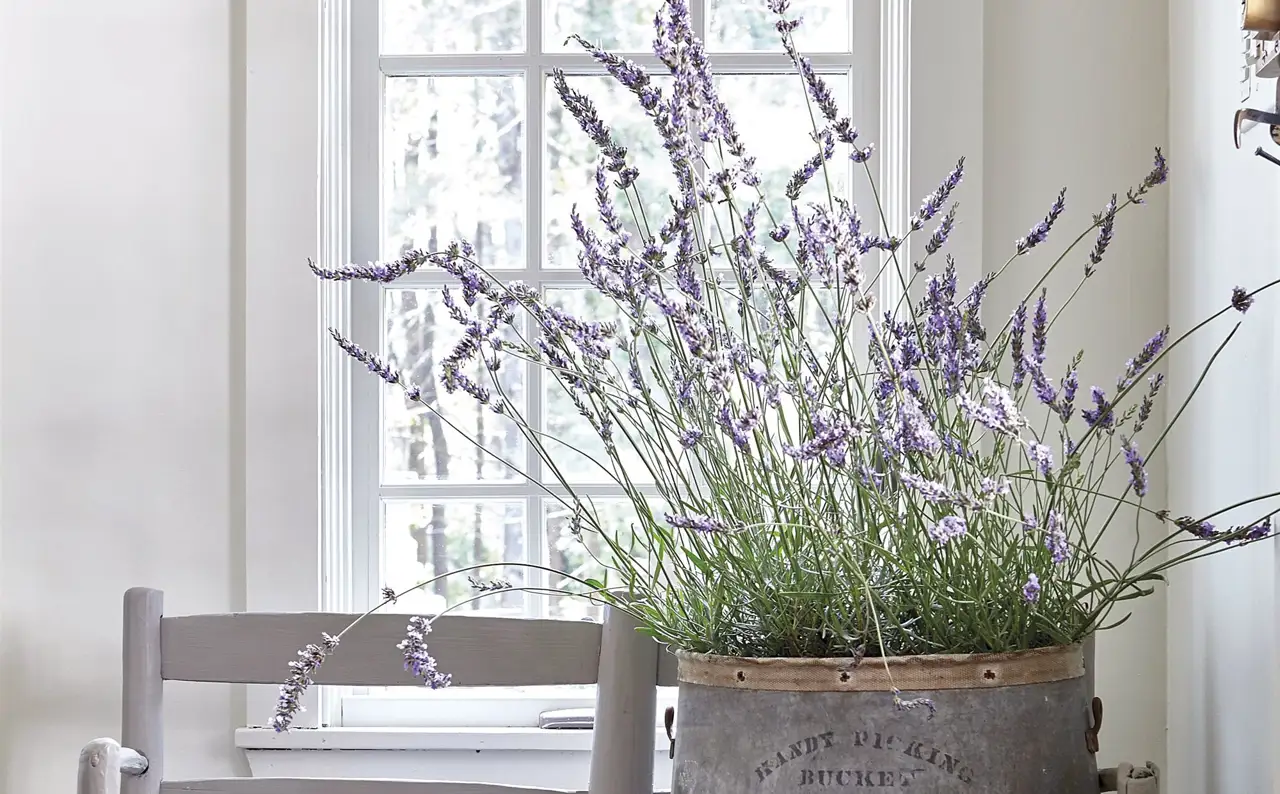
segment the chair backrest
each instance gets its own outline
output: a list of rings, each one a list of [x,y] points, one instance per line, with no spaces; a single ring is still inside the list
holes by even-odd
[[[136,587],[125,594],[122,744],[146,757],[146,774],[122,778],[121,794],[158,794],[162,792],[202,792],[209,794],[527,794],[535,789],[485,784],[416,781],[243,778],[193,781],[164,780],[162,700],[164,680],[236,683],[280,683],[298,649],[345,628],[357,616],[338,613],[247,613],[165,617],[161,591]],[[636,632],[634,620],[623,612],[606,608],[604,623],[444,615],[433,622],[430,647],[442,670],[451,673],[455,685],[485,686],[598,684],[588,794],[651,794],[653,773],[656,685],[674,682],[674,659],[652,640]],[[407,615],[372,614],[353,628],[315,674],[315,683],[358,686],[414,685],[422,683],[406,671],[395,646],[404,637]]]

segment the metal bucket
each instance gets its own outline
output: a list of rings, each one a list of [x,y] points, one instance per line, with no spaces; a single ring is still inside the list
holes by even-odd
[[[1098,794],[1099,781],[1095,758],[1087,744],[1091,718],[1092,683],[1085,670],[1085,654],[1079,645],[1020,653],[868,659],[855,666],[849,659],[746,659],[679,652],[679,693],[675,730],[673,794],[761,794],[899,788],[924,792],[982,794]],[[935,708],[897,709],[892,693],[896,686],[904,700],[928,697]]]

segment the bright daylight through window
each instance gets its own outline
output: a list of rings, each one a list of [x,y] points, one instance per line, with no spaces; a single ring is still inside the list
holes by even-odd
[[[351,250],[353,261],[390,260],[413,249],[439,250],[457,238],[470,241],[481,266],[544,291],[576,316],[603,321],[612,317],[599,294],[582,289],[571,211],[577,205],[587,226],[599,225],[594,203],[597,149],[562,106],[552,83],[552,70],[563,69],[571,87],[591,97],[638,169],[644,217],[662,222],[674,180],[661,140],[630,92],[602,73],[571,35],[619,52],[659,76],[665,71],[650,51],[657,0],[362,0],[352,3],[352,19]],[[598,543],[574,537],[568,512],[546,493],[559,489],[515,427],[459,390],[449,394],[441,370],[461,331],[449,317],[441,288],[451,277],[423,269],[390,285],[354,284],[351,326],[357,339],[381,339],[382,353],[442,411],[441,418],[372,377],[352,379],[354,606],[371,604],[384,584],[399,590],[442,573],[482,562],[523,561],[585,577],[599,576]],[[701,28],[720,87],[771,196],[780,196],[812,129],[806,101],[763,0],[690,0],[693,21]],[[629,503],[590,458],[601,443],[565,393],[532,367],[509,361],[500,372],[502,398],[523,412],[563,453],[559,464],[624,538],[630,524]],[[500,725],[534,724],[546,698],[512,709],[517,693],[502,694],[503,717],[474,717],[475,692],[411,692],[388,690],[343,698],[343,724],[422,724],[412,703],[433,702],[431,721]],[[797,41],[846,107],[856,107],[851,0],[791,0],[792,13],[805,19]],[[464,607],[464,614],[591,619],[599,614],[582,600],[506,591]],[[454,576],[404,597],[392,610],[432,614],[473,594],[465,576]],[[478,571],[479,578],[501,577],[518,586],[562,588],[568,583],[540,570],[513,567]],[[440,711],[436,695],[474,711]],[[851,181],[848,173],[836,176],[834,189],[846,193]],[[640,236],[633,207],[623,215]],[[471,377],[488,377],[473,363]]]

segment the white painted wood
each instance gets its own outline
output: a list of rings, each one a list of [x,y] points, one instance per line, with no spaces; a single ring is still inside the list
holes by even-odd
[[[644,794],[653,790],[653,779],[658,645],[650,638],[637,632],[638,623],[631,615],[607,606],[601,648],[589,789],[590,794]]]
[[[107,738],[99,738],[87,744],[80,753],[77,783],[77,794],[118,794],[120,778],[120,746],[115,740]]]
[[[441,669],[453,675],[454,686],[490,686],[590,684],[597,680],[602,625],[588,622],[445,615],[436,621],[427,642]],[[308,643],[319,643],[323,633],[338,634],[356,616],[336,613],[254,613],[164,618],[160,634],[164,657],[162,673],[165,679],[241,683],[280,683],[288,673],[287,664]],[[341,646],[329,656],[314,677],[318,684],[385,686],[421,684],[403,668],[403,658],[395,647],[405,634],[408,615],[376,614],[367,617],[343,638]]]
[[[224,778],[193,781],[166,782],[160,789],[164,794],[176,794],[180,792],[199,792],[204,794],[583,794],[566,790],[540,789],[492,784],[401,780],[371,780],[304,778]]]
[[[161,626],[163,611],[163,594],[157,590],[146,588],[132,588],[126,592],[124,600],[122,716],[121,741],[146,758],[149,764],[146,774],[125,777],[120,783],[121,794],[157,794],[163,773],[163,695]]]

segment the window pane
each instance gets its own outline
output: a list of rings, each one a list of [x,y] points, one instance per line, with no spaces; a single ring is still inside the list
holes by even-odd
[[[565,43],[568,37],[575,34],[608,50],[632,52],[650,52],[653,40],[653,17],[659,6],[657,2],[620,2],[616,0],[545,0],[544,39],[546,52],[583,51],[576,42]]]
[[[383,0],[383,31],[382,52],[389,54],[512,52],[524,50],[524,8],[527,0],[393,0]],[[357,0],[363,3],[377,0]]]
[[[524,501],[464,500],[441,500],[432,502],[385,502],[383,516],[381,584],[399,591],[453,570],[478,564],[510,561],[523,562],[525,557],[526,526]],[[449,577],[408,594],[389,607],[390,611],[419,614],[435,614],[476,594],[464,573]],[[517,591],[495,593],[458,609],[454,614],[523,615],[526,594]],[[529,579],[528,569],[514,566],[486,568],[472,573],[479,580],[489,582],[501,578],[516,587],[525,586]]]
[[[611,128],[618,143],[628,149],[628,163],[639,169],[639,178],[630,194],[631,201],[639,194],[640,200],[634,212],[628,198],[613,188],[610,193],[619,214],[632,236],[631,248],[638,251],[642,245],[637,212],[647,221],[647,227],[655,234],[670,210],[668,196],[674,192],[675,181],[661,138],[632,93],[608,76],[570,76],[570,85],[587,96],[595,103],[600,118]],[[561,104],[549,81],[546,88],[548,99],[545,160],[547,179],[543,217],[546,224],[548,266],[555,268],[576,268],[579,245],[570,225],[570,212],[575,204],[585,223],[598,231],[602,229],[595,197],[595,171],[600,152]],[[657,84],[666,92],[670,80],[657,80]]]
[[[420,387],[424,403],[439,407],[443,418],[417,402],[410,401],[399,387],[383,390],[383,433],[384,483],[405,483],[434,480],[462,482],[506,480],[519,481],[521,476],[500,461],[509,461],[522,471],[525,467],[523,438],[510,418],[500,416],[460,389],[449,394],[442,381],[441,364],[464,336],[464,329],[450,317],[439,290],[392,290],[385,290],[384,319],[387,357],[392,366],[402,370],[407,381]],[[498,385],[478,359],[460,368],[460,374],[491,390],[492,400],[505,399],[507,403],[523,411],[525,371],[521,364],[507,357],[498,372]],[[480,318],[487,316],[482,301],[471,311]]]
[[[712,51],[782,51],[781,42],[774,25],[779,17],[768,10],[763,0],[709,0],[710,5],[708,49]],[[795,34],[796,44],[802,52],[849,51],[851,0],[792,0],[788,13],[790,19],[802,18],[803,23]]]
[[[613,559],[614,551],[608,541],[612,540],[626,554],[644,564],[649,557],[642,532],[638,539],[632,527],[639,524],[635,506],[627,498],[592,499],[595,515],[605,534],[596,531],[588,524],[580,524],[581,530],[576,532],[572,511],[558,502],[546,500],[544,504],[545,533],[549,552],[549,567],[571,576],[551,574],[548,582],[552,588],[569,592],[585,592],[590,589],[572,579],[595,579],[610,587],[619,586],[617,572],[611,572],[606,583],[605,565]],[[548,613],[551,617],[570,619],[602,618],[602,608],[583,598],[555,596],[550,598]],[[660,500],[653,499],[649,508],[660,522],[664,508]]]
[[[486,267],[509,268],[524,266],[524,99],[522,78],[509,76],[478,77],[415,77],[386,79],[383,188],[384,194],[384,257],[393,258],[413,248],[438,250],[457,237],[472,242],[479,262]]]
[[[567,390],[551,373],[544,371],[544,404],[545,426],[548,438],[547,448],[552,454],[560,471],[570,482],[589,483],[612,483],[613,466],[600,436],[588,419],[581,415]],[[622,316],[616,303],[594,289],[548,289],[545,294],[549,303],[575,317],[594,322],[615,322]],[[613,437],[620,458],[632,482],[648,483],[653,481],[646,464],[622,432],[616,431]],[[609,382],[629,388],[628,372],[630,363],[630,355],[621,349],[614,349],[610,366],[617,366],[617,371],[609,375]],[[642,372],[647,373],[652,369],[652,358],[641,348],[639,361]],[[549,469],[544,471],[544,480],[554,481],[556,476]],[[624,398],[614,390],[613,394],[620,400]]]
[[[786,75],[728,75],[717,78],[718,91],[732,114],[748,154],[755,157],[764,193],[769,199],[769,211],[778,222],[790,222],[790,203],[783,192],[792,175],[809,158],[819,151],[813,137],[813,123],[802,82],[796,74]],[[835,155],[827,164],[826,173],[835,197],[847,196],[851,166],[848,148],[837,143]],[[801,193],[797,203],[802,208],[811,203],[828,204],[828,186],[821,169],[809,182]],[[848,103],[849,83],[847,75],[822,75],[843,109]],[[765,246],[779,263],[792,264],[783,250],[774,250],[766,236],[760,233]],[[739,187],[743,207],[759,197],[755,191]],[[761,214],[762,232],[769,229],[769,214]]]

